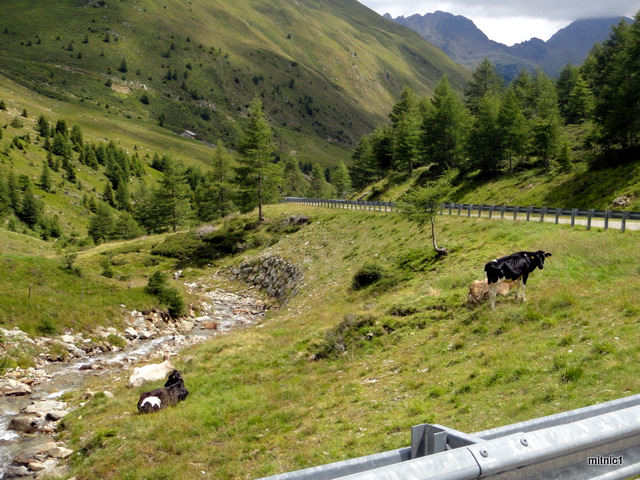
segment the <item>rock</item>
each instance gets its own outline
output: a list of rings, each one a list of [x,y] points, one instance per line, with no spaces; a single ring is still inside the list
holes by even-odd
[[[32,404],[22,410],[22,413],[30,414],[34,414],[40,417],[46,417],[49,412],[55,412],[64,411],[67,403],[53,400],[47,400],[38,402]]]
[[[628,206],[630,205],[632,201],[631,197],[627,196],[628,195],[624,195],[619,197],[618,197],[613,200],[612,205],[615,207],[619,207],[623,208]]]
[[[69,334],[65,334],[60,337],[60,340],[65,343],[71,343],[71,344],[75,343],[75,338],[74,336]]]
[[[125,338],[129,340],[134,340],[138,338],[138,332],[134,329],[130,327],[129,327],[124,330]]]
[[[38,418],[36,417],[24,415],[20,415],[11,419],[7,429],[18,432],[27,433],[32,433],[36,431],[38,426]]]
[[[57,447],[56,443],[52,441],[26,448],[22,451],[14,458],[14,462],[19,464],[26,465],[30,461],[37,458],[36,457],[40,454],[44,453],[53,448]]]
[[[103,391],[104,396],[110,399],[114,398],[114,394],[112,392],[108,391]]]
[[[216,231],[216,227],[209,225],[205,225],[203,226],[198,228],[195,232],[197,236],[204,236],[212,233]]]
[[[206,316],[204,316],[197,317],[193,320],[198,323],[210,321],[212,320],[210,316],[204,315]]]
[[[31,388],[26,384],[22,382],[12,379],[2,379],[0,382],[0,395],[7,396],[19,396],[28,395],[32,393]]]
[[[69,410],[53,410],[46,413],[45,420],[52,421],[57,421],[69,414]]]
[[[47,450],[45,453],[54,458],[62,458],[62,459],[66,458],[72,454],[73,450],[63,447],[57,446]]]
[[[185,334],[190,332],[194,327],[195,326],[193,322],[185,320],[184,320],[178,325],[178,329],[181,333]]]
[[[219,326],[220,325],[216,322],[210,321],[206,321],[201,324],[201,328],[203,329],[212,330],[217,330]]]
[[[138,338],[142,340],[153,338],[153,334],[147,330],[140,330],[138,334]]]
[[[17,466],[18,465],[11,465],[5,469],[3,478],[6,479],[18,478],[31,477],[29,470],[25,466],[21,465]]]

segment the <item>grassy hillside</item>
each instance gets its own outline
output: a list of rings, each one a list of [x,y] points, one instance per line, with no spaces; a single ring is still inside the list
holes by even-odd
[[[61,101],[84,104],[94,111],[108,112],[111,118],[130,118],[143,123],[159,124],[177,133],[187,128],[196,132],[200,138],[212,142],[221,139],[235,146],[250,99],[260,96],[273,123],[278,129],[283,153],[309,145],[312,151],[325,144],[349,146],[383,118],[405,84],[424,96],[445,72],[459,89],[469,73],[416,34],[377,15],[354,0],[299,1],[239,2],[184,0],[169,3],[156,0],[137,2],[70,0],[52,3],[40,0],[27,3],[10,0],[2,3],[0,21],[0,67],[5,75],[24,86]],[[297,132],[314,137],[298,137]]]
[[[283,205],[266,209],[268,218],[300,213],[311,216],[312,224],[280,239],[265,251],[248,251],[249,257],[268,252],[285,257],[304,269],[304,286],[284,309],[272,311],[261,326],[223,336],[184,352],[177,361],[191,394],[183,404],[145,417],[134,413],[139,391],[125,388],[125,376],[111,385],[116,398],[97,397],[65,419],[62,435],[78,453],[71,458],[72,472],[78,478],[197,478],[226,479],[252,478],[409,445],[411,425],[431,421],[469,432],[628,395],[640,391],[635,365],[640,357],[636,297],[640,259],[636,234],[565,228],[560,226],[445,217],[438,218],[439,242],[450,250],[450,254],[437,260],[430,251],[428,236],[394,215]],[[482,278],[485,261],[520,249],[542,249],[552,253],[543,271],[537,271],[529,278],[526,304],[501,298],[494,313],[485,305],[473,308],[466,306],[467,287],[472,280]],[[364,289],[353,290],[352,277],[364,264],[374,262],[382,272],[381,280]],[[216,262],[210,272],[239,262],[238,257]]]
[[[576,162],[570,171],[550,172],[542,168],[536,168],[505,173],[490,180],[471,175],[457,180],[450,197],[452,201],[463,203],[528,206],[546,206],[554,208],[608,209],[640,211],[640,159],[629,161],[625,164],[605,169],[591,169],[587,162]],[[359,192],[356,197],[374,200],[397,201],[403,194],[415,187],[422,185],[431,178],[428,167],[422,167],[413,171],[412,174],[400,173],[393,174]],[[620,197],[626,197],[628,203],[625,208],[612,203]]]

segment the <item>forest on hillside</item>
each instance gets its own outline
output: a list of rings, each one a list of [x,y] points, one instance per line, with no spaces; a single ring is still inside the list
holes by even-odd
[[[454,169],[465,175],[473,174],[486,179],[493,178],[506,171],[539,168],[549,172],[571,169],[575,145],[589,152],[587,160],[592,168],[603,168],[636,158],[640,139],[640,119],[637,114],[640,103],[640,26],[638,15],[634,24],[622,22],[613,29],[608,39],[602,44],[596,44],[583,64],[579,67],[567,64],[555,82],[541,71],[530,74],[524,70],[506,86],[495,68],[487,59],[478,66],[464,90],[464,97],[460,98],[444,76],[439,83],[432,98],[419,98],[407,87],[389,114],[390,122],[362,137],[354,151],[350,174],[353,187],[359,190],[393,172],[410,172],[418,167],[429,167],[429,178],[434,179],[447,170]]]

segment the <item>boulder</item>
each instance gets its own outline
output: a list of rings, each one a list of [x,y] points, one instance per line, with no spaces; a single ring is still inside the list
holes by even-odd
[[[133,328],[129,327],[124,330],[125,338],[129,340],[134,340],[138,338],[138,332]]]
[[[3,478],[7,479],[31,477],[31,473],[29,471],[26,466],[20,465],[11,465],[5,469]]]
[[[30,386],[20,381],[13,379],[2,379],[0,382],[0,395],[7,396],[19,396],[28,395],[32,393]]]
[[[36,417],[25,415],[18,415],[20,416],[13,417],[8,425],[8,429],[18,432],[27,433],[32,433],[36,431],[38,426],[38,418]]]
[[[184,320],[178,325],[178,329],[181,333],[185,334],[190,332],[194,327],[194,323],[190,321]]]
[[[62,459],[66,458],[72,454],[73,450],[64,447],[56,446],[55,447],[48,449],[45,453],[54,458],[62,458]]]
[[[46,400],[42,401],[36,402],[24,408],[21,413],[37,415],[39,417],[46,417],[50,413],[56,414],[62,411],[66,411],[65,415],[69,412],[65,410],[66,408],[66,404],[67,403],[53,400]]]

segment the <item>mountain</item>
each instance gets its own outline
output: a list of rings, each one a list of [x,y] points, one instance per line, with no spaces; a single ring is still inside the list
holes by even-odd
[[[444,73],[456,88],[461,88],[469,73],[416,34],[383,18],[354,0],[272,0],[263,2],[211,0],[144,1],[92,0],[31,1],[5,0],[0,7],[0,71],[14,82],[52,98],[145,123],[157,124],[178,134],[186,129],[197,133],[197,138],[212,143],[222,140],[232,148],[237,145],[252,97],[261,96],[283,153],[330,144],[346,148],[384,119],[404,85],[427,95]]]
[[[468,18],[440,11],[432,13],[392,18],[389,14],[385,14],[385,18],[401,24],[417,32],[424,38],[440,48],[455,61],[470,68],[475,68],[482,59],[487,58],[495,65],[505,78],[511,79],[523,68],[533,69],[539,67],[551,76],[556,76],[567,63],[580,64],[584,60],[594,44],[604,41],[609,35],[611,27],[623,20],[630,21],[627,17],[617,17],[577,20],[559,31],[546,42],[536,37],[511,47],[491,40]]]

